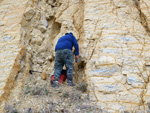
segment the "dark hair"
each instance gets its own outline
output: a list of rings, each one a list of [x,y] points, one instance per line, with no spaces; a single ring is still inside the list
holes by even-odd
[[[71,32],[67,33],[64,35],[72,34],[73,36],[73,33]]]
[[[73,33],[71,32],[69,33],[73,35]]]

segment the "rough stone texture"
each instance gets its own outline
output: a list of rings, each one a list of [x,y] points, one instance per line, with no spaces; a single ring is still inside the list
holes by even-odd
[[[46,73],[44,72],[40,75],[43,80],[46,80],[48,77]]]
[[[13,83],[16,76],[21,67],[20,61],[24,55],[25,53],[25,48],[23,45],[19,44],[21,37],[20,38],[20,33],[21,25],[19,24],[21,21],[26,5],[26,0],[20,0],[19,2],[15,0],[3,0],[5,1],[0,1],[0,50],[1,48],[0,57],[0,104],[4,104],[3,102],[6,100],[10,92],[13,87]],[[0,110],[1,112],[1,107]]]
[[[81,39],[85,39],[83,48],[85,48],[82,53],[87,50],[86,54],[84,54],[88,61],[86,65],[85,72],[89,86],[88,86],[92,99],[99,102],[100,105],[105,109],[109,109],[113,111],[124,110],[130,110],[128,111],[137,110],[142,110],[147,109],[148,102],[145,101],[145,95],[147,98],[147,86],[149,83],[149,51],[149,45],[150,39],[149,34],[143,22],[139,13],[139,10],[136,4],[131,0],[125,1],[127,0],[102,0],[100,1],[96,0],[92,1],[88,0],[85,3],[85,10],[84,14],[85,18],[84,25],[85,26],[84,31],[84,35]],[[109,106],[110,103],[114,106]]]
[[[140,4],[139,5],[143,19],[144,20],[143,24],[147,29],[149,32],[150,28],[150,1],[148,0],[140,0]]]
[[[22,68],[20,68],[25,70],[20,72],[24,75],[28,75],[29,70],[42,71],[52,75],[54,70],[54,58],[55,56],[54,51],[55,45],[59,37],[70,31],[75,35],[78,40],[80,47],[81,62],[74,65],[74,78],[79,82],[88,82],[88,89],[91,100],[95,101],[104,109],[114,112],[144,110],[149,110],[148,106],[150,103],[150,84],[149,80],[150,68],[150,30],[149,32],[150,24],[150,0],[75,0],[45,0],[41,1],[37,0],[26,0],[16,1],[14,0],[10,1],[6,0],[1,2],[0,7],[0,21],[0,40],[1,54],[0,52],[1,59],[0,76],[4,76],[4,82],[1,78],[0,86],[1,90],[0,94],[2,95],[4,91],[4,87],[7,86],[6,75],[8,78],[12,76],[11,69],[13,68],[18,55],[21,51],[18,46],[19,40],[25,46],[26,50],[25,58],[22,61]],[[17,9],[12,9],[18,4],[27,4],[25,5],[19,5]],[[19,67],[13,77],[14,79]]]

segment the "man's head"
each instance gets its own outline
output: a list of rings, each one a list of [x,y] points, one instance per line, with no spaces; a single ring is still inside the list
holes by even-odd
[[[66,35],[70,34],[68,33],[64,34]]]
[[[73,36],[73,33],[71,32],[67,33],[64,35],[72,34]]]

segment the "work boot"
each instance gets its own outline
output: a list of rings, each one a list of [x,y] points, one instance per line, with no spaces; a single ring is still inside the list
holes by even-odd
[[[68,86],[74,86],[76,85],[72,82],[74,81],[68,80],[67,83],[68,81]]]
[[[53,84],[51,86],[54,88],[59,88],[59,81],[53,81]]]

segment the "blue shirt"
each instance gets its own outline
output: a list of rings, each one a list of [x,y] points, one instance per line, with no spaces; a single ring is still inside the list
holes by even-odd
[[[62,49],[67,49],[72,50],[73,45],[75,49],[75,53],[73,54],[78,55],[79,55],[79,47],[76,39],[73,35],[72,33],[68,33],[68,34],[61,37],[58,41],[55,48],[55,51]]]

